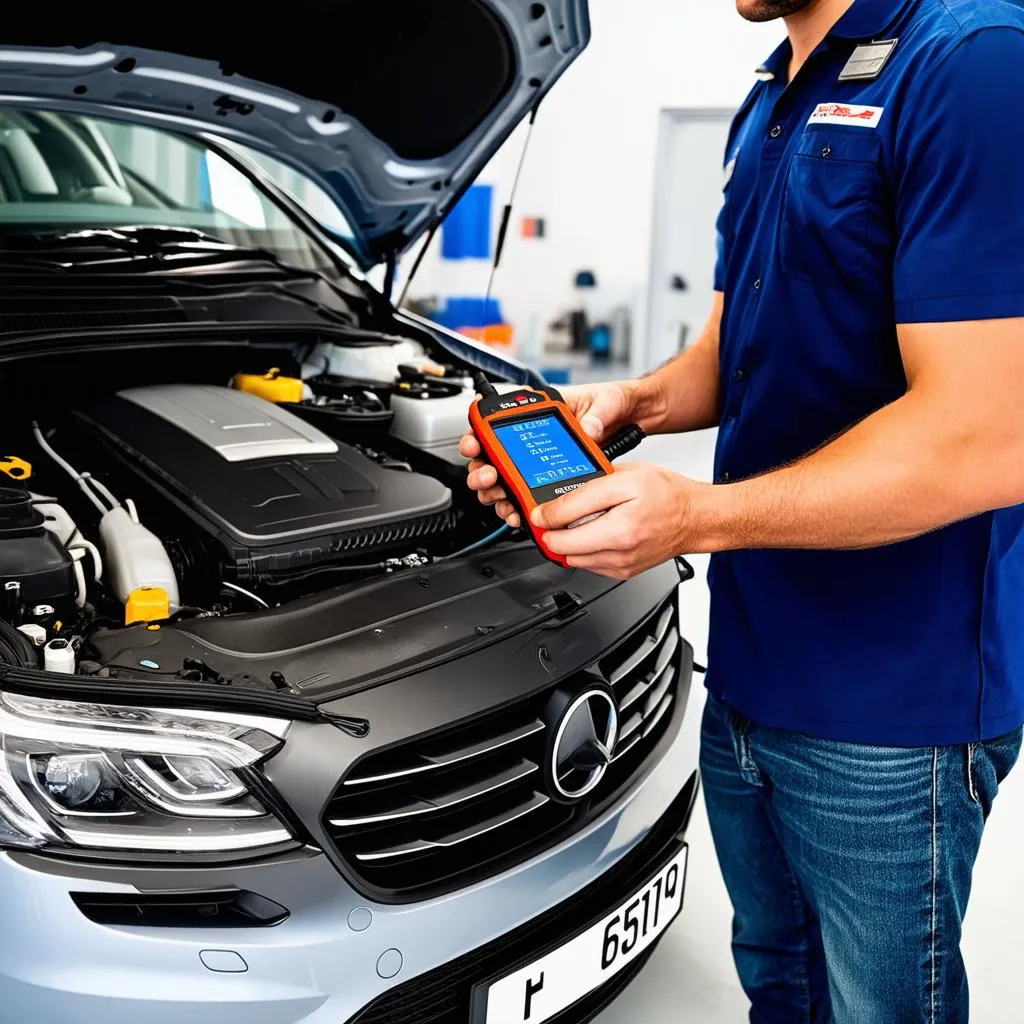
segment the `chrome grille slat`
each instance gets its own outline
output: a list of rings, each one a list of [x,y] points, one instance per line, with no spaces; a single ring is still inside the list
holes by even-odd
[[[660,675],[670,666],[672,659],[677,652],[680,638],[678,632],[673,629],[660,649],[653,669],[638,683],[632,687],[619,703],[620,712],[628,710],[638,701],[646,695],[657,682]],[[648,651],[648,655],[653,653],[653,649]]]
[[[522,726],[474,744],[439,754],[421,755],[421,763],[408,768],[385,773],[363,776],[355,775],[344,780],[345,787],[384,783],[398,780],[445,768],[498,751],[505,747],[519,743],[540,732],[545,728],[543,722],[538,719],[534,719]]]
[[[613,764],[620,759],[637,745],[643,739],[643,731],[636,731],[624,744],[620,743],[617,747],[612,759]]]
[[[511,768],[481,780],[431,798],[422,797],[412,800],[403,806],[369,815],[346,818],[332,818],[329,823],[338,827],[358,827],[381,823],[390,822],[442,812],[473,800],[479,799],[511,786],[538,771],[538,765],[524,760]]]
[[[651,718],[646,722],[643,735],[645,737],[651,734],[660,723],[669,710],[675,699],[674,693],[668,693],[656,710]]]
[[[648,634],[642,642],[627,656],[626,660],[609,673],[608,678],[613,687],[634,672],[643,661],[661,645],[672,623],[675,613],[675,604],[671,604],[663,611],[652,633]]]
[[[619,734],[618,745],[621,745],[643,726],[644,722],[644,716],[642,712],[636,712],[621,725]]]
[[[439,849],[449,849],[477,838],[517,821],[549,803],[549,797],[535,792],[527,803],[516,808],[513,812],[496,817],[455,834],[437,839],[419,839],[406,844],[385,849],[356,854],[356,858],[363,863],[368,862],[407,857]]]
[[[676,680],[677,674],[676,668],[671,663],[662,670],[660,677],[656,678],[645,701],[643,713],[645,719],[651,716]]]

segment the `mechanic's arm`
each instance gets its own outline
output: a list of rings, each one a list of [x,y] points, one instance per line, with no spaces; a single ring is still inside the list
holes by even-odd
[[[641,406],[649,415],[638,418],[639,425],[649,433],[679,433],[710,428],[719,425],[721,409],[719,370],[719,344],[724,304],[724,293],[715,291],[712,311],[706,326],[697,342],[657,370],[632,384],[645,399]]]
[[[805,459],[756,478],[724,486],[703,485],[658,467],[627,463],[617,473],[536,510],[535,522],[549,529],[547,543],[558,553],[570,555],[570,564],[615,576],[632,576],[679,553],[698,553],[747,548],[858,549],[901,541],[985,511],[1024,503],[1024,318],[977,322],[905,325],[898,331],[909,385],[905,396],[871,416]],[[608,514],[577,530],[564,529],[569,523],[607,508]]]
[[[900,328],[900,343],[909,383],[907,394],[802,461],[764,477],[713,490],[693,506],[693,522],[704,519],[702,548],[849,548],[872,547],[909,538],[983,512],[1024,503],[1024,318],[970,323],[906,325]]]

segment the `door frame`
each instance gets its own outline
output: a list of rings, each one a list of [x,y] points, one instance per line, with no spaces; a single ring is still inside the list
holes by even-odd
[[[637,345],[634,350],[634,370],[642,373],[644,368],[655,369],[648,364],[653,345],[652,329],[655,321],[656,285],[655,273],[662,236],[659,211],[664,207],[671,179],[671,167],[669,133],[676,125],[692,123],[730,121],[736,116],[736,109],[727,107],[667,107],[660,110],[659,115],[657,154],[655,164],[654,197],[651,225],[651,238],[648,277],[648,292],[646,302],[646,328],[643,335],[643,346]],[[725,152],[719,156],[724,160]]]

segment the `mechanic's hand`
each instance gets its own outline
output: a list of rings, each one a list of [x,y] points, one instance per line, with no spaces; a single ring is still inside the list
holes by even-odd
[[[711,489],[711,485],[699,483],[655,465],[633,462],[620,465],[614,475],[587,483],[577,490],[535,509],[532,515],[533,524],[548,530],[544,542],[556,553],[568,556],[568,565],[619,580],[629,579],[678,555],[698,553],[703,542],[701,516],[696,513],[701,500]],[[566,529],[570,524],[603,511],[601,517],[575,529]]]
[[[634,382],[617,382],[565,388],[562,393],[566,403],[580,422],[585,432],[599,444],[633,422],[638,402],[638,394]],[[514,529],[521,527],[520,518],[499,483],[497,473],[491,465],[481,459],[481,447],[473,433],[469,432],[461,440],[460,451],[464,458],[470,459],[468,486],[477,493],[481,503],[495,507],[498,515]]]

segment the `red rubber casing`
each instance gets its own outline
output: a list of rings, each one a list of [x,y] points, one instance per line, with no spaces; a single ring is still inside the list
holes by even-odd
[[[548,560],[567,568],[566,557],[551,551],[545,542],[546,530],[538,528],[531,522],[531,512],[539,505],[531,489],[494,433],[495,429],[511,421],[553,414],[560,418],[576,441],[593,462],[599,473],[609,475],[616,471],[597,443],[585,433],[574,415],[555,389],[547,389],[543,392],[524,387],[512,393],[490,396],[478,400],[471,407],[469,417],[471,427],[488,461],[494,466],[510,500],[520,514],[523,528],[528,530],[540,551]]]

